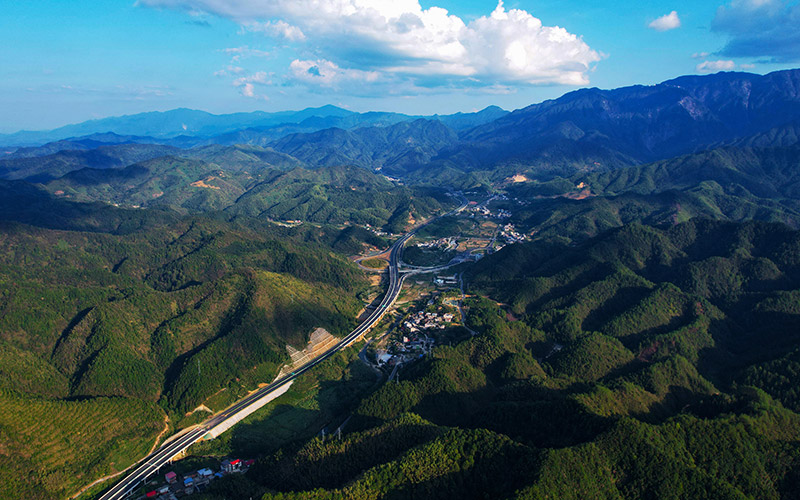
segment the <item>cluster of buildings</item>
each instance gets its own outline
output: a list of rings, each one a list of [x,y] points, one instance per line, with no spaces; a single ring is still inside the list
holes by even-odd
[[[388,350],[378,350],[377,355],[378,365],[392,367],[399,364],[408,362],[418,358],[429,352],[435,346],[435,339],[426,335],[435,331],[444,330],[454,319],[454,314],[418,311],[406,319],[401,326],[401,334],[398,339],[393,341]]]
[[[433,312],[418,311],[409,317],[402,325],[403,331],[408,334],[416,334],[421,332],[446,328],[447,324],[452,322],[454,317],[453,313],[447,313],[441,314]]]
[[[479,205],[470,208],[469,211],[472,212],[469,216],[473,218],[477,215],[488,217],[501,218],[510,218],[513,214],[508,210],[502,209],[498,209],[497,212],[493,212],[488,208],[484,205]]]
[[[500,234],[509,244],[519,242],[525,240],[525,236],[521,233],[517,232],[513,224],[507,224],[503,226]]]
[[[374,234],[378,235],[379,236],[386,236],[389,234],[386,232],[381,230],[381,229],[373,227],[369,224],[364,224],[364,226],[363,227]]]
[[[416,245],[421,248],[428,248],[448,250],[457,246],[456,238],[452,237],[448,237],[446,238],[442,238],[425,242],[418,242]]]
[[[156,489],[149,491],[145,494],[145,498],[157,500],[172,500],[204,490],[212,480],[218,479],[233,473],[245,472],[254,464],[255,460],[227,459],[221,463],[220,471],[215,472],[209,468],[204,468],[184,474],[180,477],[173,471],[167,472],[164,477],[166,484]]]
[[[454,286],[458,285],[457,275],[453,275],[451,276],[436,276],[433,280],[434,284],[441,286]]]

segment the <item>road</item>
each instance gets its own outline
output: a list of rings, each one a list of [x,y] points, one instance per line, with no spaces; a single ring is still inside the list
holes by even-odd
[[[210,430],[231,418],[244,409],[294,380],[301,375],[357,341],[364,333],[377,324],[399,295],[405,275],[400,273],[398,267],[403,245],[413,236],[412,232],[405,235],[394,243],[391,248],[389,274],[389,284],[387,292],[377,308],[360,325],[324,354],[288,375],[256,391],[227,409],[211,418],[196,428],[163,446],[142,460],[131,473],[102,496],[100,500],[118,500],[123,498],[141,483],[154,474],[174,457],[205,436]]]
[[[144,481],[155,474],[173,458],[201,439],[212,429],[237,415],[238,413],[288,384],[307,371],[348,347],[381,320],[383,316],[399,296],[406,274],[400,272],[400,257],[404,245],[421,227],[441,217],[456,213],[466,207],[466,202],[462,206],[448,213],[430,220],[406,234],[394,243],[390,249],[389,264],[389,284],[386,294],[376,309],[355,329],[329,350],[317,358],[293,372],[256,391],[198,426],[166,444],[140,461],[127,476],[104,494],[99,500],[120,500],[124,498]]]

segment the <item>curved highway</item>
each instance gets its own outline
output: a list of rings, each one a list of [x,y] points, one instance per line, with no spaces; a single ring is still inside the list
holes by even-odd
[[[379,322],[398,297],[404,280],[407,275],[399,273],[400,255],[405,244],[420,228],[436,219],[459,212],[467,206],[466,201],[462,196],[463,205],[448,213],[434,218],[419,226],[396,241],[390,248],[389,271],[389,284],[387,292],[377,308],[354,330],[328,351],[297,370],[256,391],[193,429],[166,444],[140,461],[126,477],[106,492],[99,500],[122,500],[142,482],[150,477],[177,455],[201,439],[212,429],[235,416],[241,411],[289,383],[304,373],[355,342],[372,327]]]
[[[399,273],[399,261],[403,246],[413,235],[413,230],[395,242],[391,247],[389,273],[389,286],[386,294],[376,309],[370,314],[366,320],[327,352],[288,375],[256,391],[182,436],[166,444],[145,458],[134,468],[132,472],[103,495],[100,500],[118,500],[124,498],[143,481],[154,474],[174,457],[202,438],[212,429],[272,392],[283,387],[304,373],[352,344],[380,320],[399,295],[405,275]]]

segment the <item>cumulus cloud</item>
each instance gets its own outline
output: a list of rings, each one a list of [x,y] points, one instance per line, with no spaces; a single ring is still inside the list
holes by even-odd
[[[302,82],[331,87],[336,86],[345,82],[376,82],[379,77],[379,73],[350,69],[344,69],[332,62],[327,60],[293,60],[290,65],[290,70],[294,79]]]
[[[578,36],[558,26],[544,26],[541,20],[521,9],[506,10],[501,0],[492,13],[467,22],[439,7],[422,8],[418,0],[139,0],[141,5],[203,11],[234,20],[250,31],[261,31],[271,36],[297,42],[305,40],[304,48],[315,57],[299,59],[289,71],[294,78],[301,79],[300,67],[313,60],[323,77],[309,74],[314,82],[328,84],[350,71],[361,71],[360,77],[374,73],[438,82],[444,86],[459,82],[472,86],[479,84],[489,87],[500,84],[554,84],[583,85],[588,83],[588,73],[601,56]]]
[[[677,12],[673,10],[668,14],[662,16],[656,19],[649,23],[648,27],[657,31],[666,31],[678,28],[681,26],[681,22]]]
[[[786,63],[800,61],[800,3],[783,0],[735,0],[718,8],[712,26],[714,31],[726,34],[730,37],[720,54],[729,57],[756,57],[765,58],[771,62]]]
[[[256,93],[256,84],[261,85],[271,85],[272,83],[267,73],[263,71],[260,71],[253,74],[244,76],[237,78],[232,82],[233,86],[239,88],[241,95],[251,98],[257,98],[267,100],[269,98],[265,95]]]
[[[701,63],[696,66],[696,71],[700,73],[712,73],[722,71],[731,71],[736,68],[736,64],[731,60],[718,60],[714,61],[705,61]]]
[[[246,83],[241,86],[241,87],[240,91],[243,96],[252,98],[255,97],[254,86],[252,83]]]

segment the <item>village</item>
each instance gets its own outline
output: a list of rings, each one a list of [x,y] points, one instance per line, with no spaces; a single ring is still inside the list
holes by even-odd
[[[247,472],[251,466],[255,463],[255,459],[244,460],[236,458],[232,459],[226,459],[221,462],[219,471],[214,471],[207,467],[179,475],[173,471],[165,473],[163,482],[159,480],[152,480],[146,484],[148,492],[138,498],[161,500],[175,500],[195,493],[204,491],[212,481],[233,474],[239,474]]]
[[[434,346],[454,339],[463,335],[461,318],[459,310],[460,302],[460,292],[452,292],[458,285],[457,275],[447,276],[436,275],[432,278],[434,290],[418,301],[418,305],[407,311],[405,316],[398,321],[395,329],[390,331],[384,342],[375,350],[375,358],[378,366],[391,372],[389,379],[393,379],[400,366],[420,359],[429,354]]]
[[[516,231],[514,225],[509,223],[503,226],[500,232],[500,236],[509,244],[525,241],[527,236]]]

